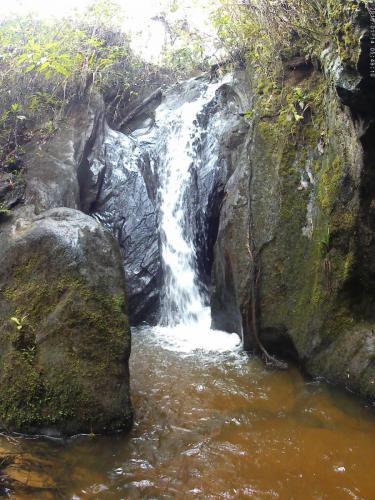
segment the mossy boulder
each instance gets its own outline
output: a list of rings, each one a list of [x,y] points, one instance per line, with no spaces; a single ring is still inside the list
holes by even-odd
[[[366,286],[360,276],[364,265],[361,255],[364,249],[359,239],[362,225],[361,208],[363,201],[361,186],[366,170],[363,147],[358,138],[358,132],[348,109],[343,107],[334,91],[322,75],[314,73],[301,84],[313,91],[322,85],[326,86],[321,103],[315,107],[313,115],[291,129],[291,123],[280,120],[260,120],[256,127],[252,163],[254,171],[249,195],[252,199],[252,240],[256,249],[260,271],[258,295],[258,318],[262,342],[271,349],[282,351],[284,345],[289,345],[310,374],[324,378],[348,388],[371,400],[375,398],[375,373],[374,366],[375,344],[375,320],[370,305],[374,300],[373,285]],[[265,188],[270,178],[270,172],[277,172],[273,186],[274,211],[270,212],[270,188]],[[370,240],[366,246],[368,252],[372,244]],[[249,328],[246,334],[253,336]]]
[[[262,343],[271,351],[293,354],[310,374],[324,378],[347,388],[371,400],[375,400],[375,269],[373,256],[375,251],[375,146],[374,82],[369,76],[369,65],[363,64],[369,52],[365,33],[360,26],[356,40],[358,68],[347,62],[332,46],[330,61],[326,50],[318,64],[306,61],[302,70],[285,60],[281,78],[266,90],[255,71],[249,76],[249,91],[252,95],[251,124],[247,154],[239,162],[226,187],[227,192],[221,212],[219,232],[215,250],[212,297],[214,325],[242,334],[247,349],[257,349],[255,323]],[[343,74],[351,76],[351,85],[345,85]],[[228,323],[223,325],[221,311],[225,312]],[[338,60],[341,71],[336,71],[338,64],[330,63]]]
[[[129,427],[132,417],[129,389],[128,359],[130,352],[130,334],[125,301],[122,262],[118,246],[112,235],[92,218],[76,210],[58,207],[44,212],[38,216],[21,217],[2,226],[0,253],[0,424],[3,429],[30,433],[69,434],[110,431]]]

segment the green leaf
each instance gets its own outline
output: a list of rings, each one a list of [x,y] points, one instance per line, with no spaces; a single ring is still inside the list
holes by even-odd
[[[11,317],[10,320],[14,322],[17,326],[21,326],[21,324],[17,317]]]
[[[19,111],[20,111],[21,107],[18,103],[13,103],[10,107],[11,112],[15,113]]]

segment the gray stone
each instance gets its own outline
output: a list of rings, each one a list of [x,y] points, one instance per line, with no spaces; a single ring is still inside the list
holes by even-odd
[[[42,143],[37,139],[27,146],[25,158],[26,170],[25,174],[26,186],[25,203],[35,207],[36,213],[56,207],[66,207],[78,209],[85,208],[90,202],[92,186],[90,181],[88,156],[92,153],[97,144],[101,145],[104,122],[104,103],[98,96],[92,95],[89,102],[72,105],[65,119],[61,122],[60,127],[53,137]]]
[[[247,156],[240,158],[233,173],[225,187],[225,198],[221,212],[218,238],[215,247],[212,302],[213,322],[215,326],[243,334],[245,348],[253,349],[257,347],[253,325],[253,310],[261,341],[271,352],[291,355],[298,359],[309,373],[345,387],[371,400],[375,399],[374,342],[375,338],[375,268],[373,256],[375,249],[374,200],[375,196],[374,159],[374,81],[369,78],[365,51],[370,49],[363,36],[358,69],[348,68],[328,50],[323,56],[325,75],[314,69],[295,75],[296,69],[286,61],[283,78],[285,92],[292,91],[298,79],[298,85],[311,89],[325,88],[325,101],[315,106],[313,119],[308,116],[291,130],[292,123],[281,119],[278,112],[267,114],[255,104]],[[336,83],[334,90],[324,83],[328,77]],[[256,88],[257,82],[250,76],[249,87]]]
[[[130,352],[130,331],[126,313],[122,259],[116,242],[111,234],[91,217],[73,209],[59,208],[46,211],[37,216],[17,219],[5,226],[1,234],[0,255],[0,315],[2,319],[0,329],[0,425],[9,430],[55,434],[70,434],[108,431],[130,427],[132,415],[129,393],[128,359]]]

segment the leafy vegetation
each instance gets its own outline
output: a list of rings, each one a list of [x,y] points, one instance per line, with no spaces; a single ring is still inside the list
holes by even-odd
[[[14,316],[9,319],[14,323],[16,328],[18,331],[22,330],[24,321],[27,317],[27,315],[24,316],[20,318],[18,318]]]
[[[297,54],[301,54],[309,58],[319,56],[324,48],[333,43],[345,62],[355,65],[358,54],[358,36],[354,33],[352,19],[359,11],[360,5],[367,3],[359,0],[351,0],[344,2],[338,0],[220,0],[221,6],[213,15],[213,21],[222,44],[233,59],[249,58],[255,67],[271,80],[278,73],[282,60]]]
[[[244,115],[250,119],[258,112],[261,119],[273,119],[277,117],[280,124],[289,123],[288,127],[293,136],[299,125],[312,119],[318,129],[321,118],[321,105],[330,83],[329,78],[324,79],[322,85],[308,87],[310,80],[303,77],[316,68],[323,66],[321,54],[325,51],[332,53],[333,59],[337,54],[349,68],[357,67],[360,51],[360,33],[356,31],[361,22],[355,22],[363,13],[363,9],[368,2],[364,0],[327,0],[220,0],[220,7],[213,13],[212,22],[216,28],[219,40],[234,64],[250,62],[258,105]],[[321,142],[323,145],[325,130],[321,129]],[[290,78],[292,69],[295,76]],[[298,71],[300,75],[301,84],[298,79]]]
[[[87,99],[94,90],[103,94],[115,119],[124,103],[143,86],[153,79],[156,69],[139,60],[131,50],[129,36],[112,21],[118,18],[116,4],[97,0],[82,16],[74,19],[68,18],[51,21],[43,21],[30,17],[15,17],[0,22],[0,168],[12,171],[20,168],[24,144],[37,134],[41,140],[48,138],[58,127],[59,121],[67,108],[73,101]]]
[[[23,145],[36,135],[42,141],[47,139],[58,129],[60,120],[68,106],[75,100],[87,99],[95,90],[104,95],[112,122],[119,123],[129,100],[146,88],[150,90],[156,84],[187,77],[229,57],[236,62],[250,59],[253,67],[258,73],[258,91],[272,108],[274,103],[268,101],[271,95],[278,94],[284,99],[285,115],[296,122],[301,121],[310,107],[305,96],[285,95],[279,80],[284,60],[297,55],[310,59],[316,57],[328,44],[333,42],[343,60],[355,66],[357,54],[356,37],[350,21],[358,12],[360,0],[341,1],[337,0],[212,0],[204,6],[210,12],[214,31],[204,33],[186,17],[183,0],[164,1],[164,8],[155,19],[164,25],[166,39],[160,67],[142,61],[132,52],[130,36],[121,29],[117,3],[95,0],[85,13],[78,17],[49,21],[44,21],[30,17],[15,17],[0,21],[0,169],[16,172],[22,165]]]

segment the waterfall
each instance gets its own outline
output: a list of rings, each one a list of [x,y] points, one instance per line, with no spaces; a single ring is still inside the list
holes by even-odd
[[[160,173],[160,214],[161,252],[164,270],[164,279],[162,305],[162,323],[171,326],[181,324],[188,325],[203,324],[207,327],[210,320],[210,311],[205,305],[205,299],[198,283],[196,256],[194,245],[191,238],[191,233],[186,225],[184,206],[186,191],[191,181],[192,169],[197,161],[196,146],[200,139],[201,131],[196,117],[213,98],[218,85],[210,84],[198,98],[190,102],[185,102],[176,110],[168,123],[164,125],[167,131],[165,135],[165,148],[162,169]],[[160,118],[157,113],[156,121]]]
[[[193,180],[193,171],[202,167],[199,152],[202,136],[206,131],[199,123],[199,115],[214,98],[217,90],[223,84],[223,80],[217,83],[209,83],[199,89],[199,94],[184,102],[170,114],[163,106],[157,109],[155,119],[157,124],[162,122],[164,139],[161,157],[159,175],[160,224],[159,228],[161,239],[161,255],[164,272],[164,278],[162,300],[162,326],[158,327],[158,337],[163,339],[173,349],[189,352],[196,349],[210,350],[233,350],[239,346],[239,336],[211,330],[211,313],[207,298],[199,283],[197,259],[191,230],[186,212],[188,190]],[[217,162],[217,137],[213,137],[213,162],[209,166],[210,170]]]
[[[165,92],[163,100],[146,116],[140,116],[126,134],[107,129],[103,159],[96,159],[90,167],[96,182],[101,183],[100,171],[104,173],[96,217],[117,235],[124,255],[124,264],[130,310],[137,319],[148,313],[150,309],[160,311],[159,325],[151,331],[169,347],[187,352],[197,349],[209,350],[233,350],[240,342],[239,336],[211,330],[211,313],[206,289],[200,281],[198,258],[195,244],[198,238],[200,255],[210,246],[204,240],[211,211],[216,209],[210,206],[211,197],[218,186],[224,186],[227,178],[226,164],[220,164],[221,138],[238,126],[238,105],[227,97],[220,102],[220,93],[232,80],[231,74],[217,81],[212,83],[205,77],[192,79],[172,87]]]

